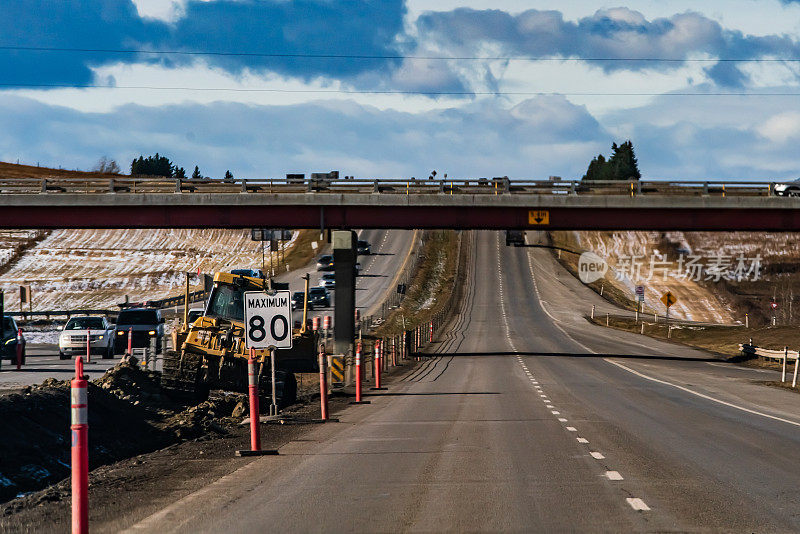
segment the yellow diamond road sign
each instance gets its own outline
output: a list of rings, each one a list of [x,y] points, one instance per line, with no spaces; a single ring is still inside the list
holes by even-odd
[[[661,298],[661,300],[668,309],[670,307],[676,303],[678,299],[669,291],[667,291]]]
[[[549,211],[543,210],[529,210],[529,225],[549,225]]]

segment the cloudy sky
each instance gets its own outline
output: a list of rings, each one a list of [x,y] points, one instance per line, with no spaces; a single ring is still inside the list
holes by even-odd
[[[0,0],[0,160],[89,170],[102,155],[117,159],[126,171],[132,158],[158,152],[190,170],[196,164],[208,176],[221,176],[228,168],[238,177],[259,177],[336,169],[360,177],[426,176],[432,168],[454,177],[507,176],[519,178],[580,177],[593,156],[626,139],[632,139],[645,179],[783,179],[800,177],[800,0],[613,1],[423,0]]]

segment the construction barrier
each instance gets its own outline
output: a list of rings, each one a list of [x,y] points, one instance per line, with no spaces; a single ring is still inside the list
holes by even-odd
[[[345,358],[342,356],[332,356],[330,359],[331,364],[330,369],[332,381],[335,382],[343,383],[345,378]]]

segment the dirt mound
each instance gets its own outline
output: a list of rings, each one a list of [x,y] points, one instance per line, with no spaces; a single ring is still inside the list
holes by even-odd
[[[138,369],[135,358],[120,363],[88,386],[89,412],[89,450],[90,469],[136,455],[156,450],[177,442],[198,437],[210,432],[226,433],[225,427],[239,421],[230,417],[244,396],[219,393],[213,393],[210,399],[195,406],[179,404],[160,394],[159,374]],[[0,502],[5,502],[17,496],[43,488],[70,475],[70,437],[69,382],[49,379],[39,385],[25,388],[21,393],[0,397],[0,419],[3,423],[3,446],[0,455]]]

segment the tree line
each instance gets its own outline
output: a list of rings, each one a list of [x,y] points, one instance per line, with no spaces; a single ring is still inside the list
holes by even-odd
[[[153,156],[145,157],[141,155],[137,158],[132,160],[130,168],[130,172],[131,176],[158,176],[169,177],[179,179],[186,179],[186,172],[184,168],[178,166],[165,156],[164,157],[157,153]],[[190,179],[198,180],[208,178],[201,173],[198,166],[196,165]],[[226,170],[224,177],[225,180],[232,180],[234,177],[230,170]]]

